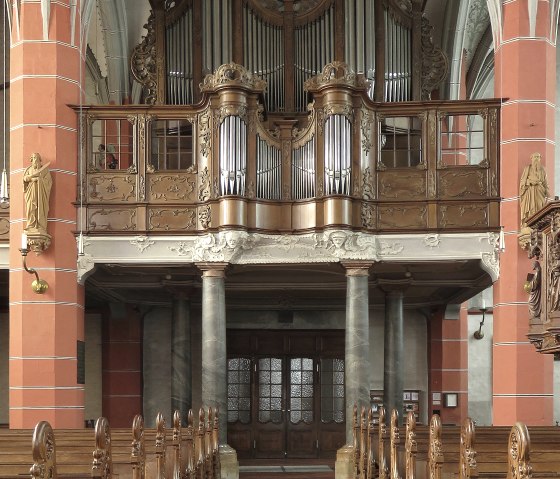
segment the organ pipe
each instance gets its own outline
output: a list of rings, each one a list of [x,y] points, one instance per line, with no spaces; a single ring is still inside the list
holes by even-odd
[[[167,62],[166,95],[168,104],[192,104],[193,100],[193,65],[192,50],[193,38],[192,9],[188,9],[183,16],[178,19],[175,23],[166,27],[166,54]]]
[[[262,199],[281,200],[281,150],[269,144],[257,135],[257,159],[256,157],[257,180],[256,197]]]
[[[325,172],[324,176],[325,190],[326,195],[342,194],[345,195],[350,195],[351,161],[351,125],[348,119],[343,115],[336,114],[328,117],[325,123],[324,136],[324,164]]]
[[[245,121],[241,118],[237,116],[228,116],[221,122],[219,130],[219,156],[220,178],[220,190],[222,195],[245,195],[245,186],[247,163],[247,129]]]
[[[385,8],[383,14],[385,30],[385,68],[384,77],[385,81],[384,90],[384,100],[388,102],[411,100],[412,68],[411,62],[412,60],[412,41],[411,29],[405,25],[394,16]]]
[[[313,198],[315,194],[315,141],[313,137],[310,141],[292,151],[292,196],[295,200]]]

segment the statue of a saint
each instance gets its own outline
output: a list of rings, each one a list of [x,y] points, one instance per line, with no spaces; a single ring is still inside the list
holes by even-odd
[[[550,276],[548,289],[549,295],[549,303],[548,308],[549,312],[560,311],[560,245],[552,245],[550,249],[549,272]]]
[[[520,182],[520,196],[521,226],[526,225],[527,219],[541,209],[546,203],[547,197],[549,193],[545,168],[541,164],[541,157],[540,153],[533,153],[531,156],[531,164],[524,168]]]
[[[27,225],[25,229],[28,235],[40,234],[41,235],[47,235],[47,222],[49,207],[49,201],[52,184],[52,179],[48,167],[50,163],[43,165],[39,153],[33,153],[30,158],[31,164],[24,172],[23,176],[25,205]]]
[[[535,260],[533,267],[534,272],[527,275],[527,292],[529,293],[528,304],[531,319],[539,319],[541,315],[541,267],[539,262]]]

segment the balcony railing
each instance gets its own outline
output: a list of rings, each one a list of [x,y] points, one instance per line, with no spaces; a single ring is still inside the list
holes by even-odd
[[[307,115],[267,118],[260,103],[266,84],[237,64],[224,65],[202,82],[202,103],[191,106],[83,106],[85,131],[82,141],[84,163],[80,189],[85,229],[91,235],[113,232],[193,234],[226,226],[272,232],[321,229],[328,226],[345,227],[373,232],[495,230],[499,228],[499,101],[374,103],[367,97],[368,82],[348,70],[344,64],[333,63],[305,84],[311,99]]]

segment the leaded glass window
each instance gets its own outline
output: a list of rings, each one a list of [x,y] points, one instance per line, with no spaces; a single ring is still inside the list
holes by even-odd
[[[279,423],[283,421],[282,414],[282,359],[278,358],[261,358],[258,362],[259,388],[259,422],[268,422]]]
[[[344,411],[345,407],[344,376],[345,369],[344,364],[344,360],[340,359],[323,358],[321,361],[321,418],[322,422],[331,422],[342,423],[345,419],[345,415]]]
[[[290,422],[297,423],[302,421],[310,424],[313,420],[313,361],[311,358],[292,358],[290,361]]]
[[[228,422],[240,422],[246,424],[250,423],[251,417],[251,413],[250,409],[251,403],[250,373],[251,369],[251,360],[247,358],[232,358],[228,360]]]

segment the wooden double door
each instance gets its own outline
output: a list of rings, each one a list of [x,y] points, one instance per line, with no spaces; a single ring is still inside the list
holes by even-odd
[[[237,450],[239,457],[266,458],[295,458],[334,457],[336,450],[345,443],[344,355],[344,332],[334,331],[256,331],[230,331],[228,335],[228,443]]]

